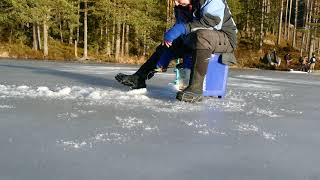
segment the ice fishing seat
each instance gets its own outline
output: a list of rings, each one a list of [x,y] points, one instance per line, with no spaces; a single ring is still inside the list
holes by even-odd
[[[203,95],[206,96],[214,96],[219,98],[223,98],[225,96],[227,84],[228,74],[228,69],[229,71],[228,65],[222,63],[222,58],[221,54],[217,53],[211,55],[211,57],[208,64],[208,68],[207,71],[203,85]]]

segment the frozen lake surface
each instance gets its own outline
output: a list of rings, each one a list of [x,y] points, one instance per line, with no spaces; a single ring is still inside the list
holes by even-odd
[[[86,65],[82,64],[32,61],[18,61],[1,59],[0,64],[0,180],[120,180],[273,180],[320,180],[320,174],[320,96],[320,75],[310,74],[253,70],[231,70],[229,74],[227,95],[224,99],[210,98],[201,103],[191,104],[175,101],[176,92],[168,85],[175,78],[172,70],[167,73],[157,74],[155,78],[147,82],[148,88],[147,92],[131,91],[116,82],[113,77],[119,72],[133,73],[138,67],[112,64],[104,65]]]

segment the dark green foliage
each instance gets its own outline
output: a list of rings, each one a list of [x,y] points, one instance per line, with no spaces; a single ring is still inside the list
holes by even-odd
[[[117,33],[113,31],[116,23],[129,26],[129,48],[130,56],[141,56],[144,51],[151,51],[162,41],[162,37],[166,27],[167,14],[166,5],[167,1],[161,0],[88,0],[88,40],[89,50],[102,54],[106,53],[107,46],[111,43],[112,55],[114,54],[115,42],[115,37]],[[83,29],[84,9],[83,0],[0,0],[0,41],[14,42],[18,42],[32,47],[33,33],[33,23],[39,24],[41,31],[41,26],[44,21],[49,25],[49,39],[60,41],[67,44],[76,40],[78,28],[79,30],[79,47],[83,46]],[[262,0],[227,0],[230,8],[239,30],[239,36],[240,42],[245,42],[252,48],[257,48],[259,43],[259,39],[262,8]],[[278,30],[278,25],[280,10],[280,0],[269,0],[268,8],[265,12],[263,32],[276,34]],[[308,25],[319,28],[318,21],[314,21]],[[319,15],[315,15],[311,16],[315,19],[319,19]],[[300,20],[305,17],[299,16]],[[301,0],[300,6],[303,4]],[[122,28],[120,34],[122,36]]]

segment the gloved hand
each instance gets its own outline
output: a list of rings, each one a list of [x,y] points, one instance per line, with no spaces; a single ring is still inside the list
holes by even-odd
[[[176,24],[168,30],[164,35],[164,40],[170,42],[171,42],[177,38],[181,35],[186,34],[186,30],[184,24]]]
[[[153,70],[156,72],[166,72],[167,70],[167,68],[165,68],[162,66],[158,67],[158,65],[156,69]]]

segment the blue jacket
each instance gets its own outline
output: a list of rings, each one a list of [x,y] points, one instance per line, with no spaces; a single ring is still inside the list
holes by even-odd
[[[228,6],[225,0],[191,0],[192,9],[190,14],[182,8],[176,8],[175,12],[177,21],[175,25],[165,34],[164,38],[167,40],[172,41],[181,35],[190,33],[199,29],[214,29],[219,31],[223,31],[228,37],[233,48],[235,48],[237,43],[236,32],[237,34],[237,29]],[[176,10],[180,10],[180,14],[179,11]]]
[[[185,24],[186,30],[187,33],[200,29],[213,29],[217,30],[222,31],[227,35],[233,48],[235,48],[237,44],[237,30],[236,25],[233,19],[229,8],[227,4],[226,0],[192,0],[192,5],[194,8],[194,19],[190,22]]]

